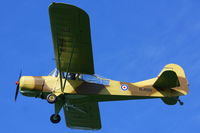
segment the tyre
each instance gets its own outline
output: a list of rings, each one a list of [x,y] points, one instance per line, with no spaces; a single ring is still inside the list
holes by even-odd
[[[50,118],[50,121],[55,124],[60,122],[61,118],[59,114],[55,115],[54,113]]]
[[[51,94],[48,95],[47,98],[48,103],[55,103],[57,97],[56,96],[56,95],[51,93]]]

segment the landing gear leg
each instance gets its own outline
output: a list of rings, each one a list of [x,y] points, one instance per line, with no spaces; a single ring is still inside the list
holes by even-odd
[[[61,118],[59,114],[60,111],[64,104],[64,100],[60,97],[57,97],[57,99],[55,103],[55,114],[53,114],[50,118],[51,122],[55,124],[60,122]]]

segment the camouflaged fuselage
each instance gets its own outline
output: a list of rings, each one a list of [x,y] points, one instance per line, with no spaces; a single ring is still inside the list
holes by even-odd
[[[99,101],[109,100],[107,96],[116,96],[118,97],[115,97],[120,99],[116,99],[114,98],[113,100],[121,100],[120,98],[125,99],[130,99],[151,98],[173,97],[184,95],[188,94],[188,84],[183,71],[182,68],[177,65],[173,64],[166,66],[165,68],[161,73],[164,71],[173,69],[176,73],[178,77],[179,83],[180,81],[180,86],[168,89],[169,88],[160,89],[152,87],[154,83],[158,80],[159,76],[158,77],[143,81],[134,83],[130,83],[117,81],[113,80],[109,80],[109,85],[105,85],[101,84],[91,83],[81,80],[78,79],[74,80],[67,80],[65,87],[63,92],[61,90],[60,82],[59,77],[45,76],[25,76],[21,77],[20,82],[20,88],[21,93],[27,96],[40,97],[47,93],[53,93],[58,96],[61,94],[66,93],[64,94],[83,95],[99,95],[102,99]],[[63,83],[64,81],[66,79],[63,79]]]

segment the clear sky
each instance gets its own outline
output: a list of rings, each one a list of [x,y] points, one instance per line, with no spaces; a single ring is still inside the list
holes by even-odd
[[[157,133],[155,132],[164,133],[200,133],[200,90],[199,86],[200,80],[200,0],[91,0],[69,0],[61,1],[55,0],[55,2],[63,2],[75,5],[85,10],[90,16],[95,68],[95,73],[111,79],[130,82],[135,82],[155,77],[167,63],[176,63],[180,65],[184,68],[190,84],[190,94],[180,98],[185,103],[184,106],[177,105],[171,106],[165,105],[160,99],[146,100],[134,100],[128,101],[106,102],[100,103],[100,109],[102,124],[102,129],[98,131],[89,131],[73,130],[66,127],[64,117],[60,124],[54,125],[49,120],[50,115],[54,113],[54,106],[49,104],[44,100],[26,97],[19,95],[17,102],[14,102],[15,85],[20,69],[23,69],[23,75],[31,75],[36,76],[47,75],[55,66],[53,49],[48,12],[48,7],[52,1],[48,0],[21,0],[5,1],[1,1],[0,14],[0,59],[1,63],[0,92],[0,112],[1,116],[0,125],[0,132],[13,133],[38,133],[42,132],[55,133],[86,133],[90,132],[109,133]],[[64,113],[61,113],[62,118]]]

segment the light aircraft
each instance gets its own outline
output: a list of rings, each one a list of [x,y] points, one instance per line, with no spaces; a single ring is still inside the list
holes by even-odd
[[[59,113],[63,107],[66,123],[69,128],[93,130],[101,129],[101,123],[98,102],[109,101],[139,99],[145,99],[160,98],[165,103],[172,106],[178,102],[182,105],[184,103],[180,101],[179,96],[188,94],[188,83],[183,69],[178,64],[170,64],[166,65],[159,75],[154,78],[139,82],[132,83],[117,81],[104,78],[95,75],[94,68],[92,50],[90,30],[89,17],[85,11],[75,6],[62,3],[52,3],[49,7],[49,11],[52,35],[54,47],[54,51],[56,62],[56,68],[47,76],[21,76],[20,73],[19,79],[16,83],[17,85],[15,99],[16,101],[19,90],[24,96],[37,97],[42,99],[46,99],[49,103],[53,103],[55,106],[55,113],[50,117],[51,123],[58,123],[61,119]]]

